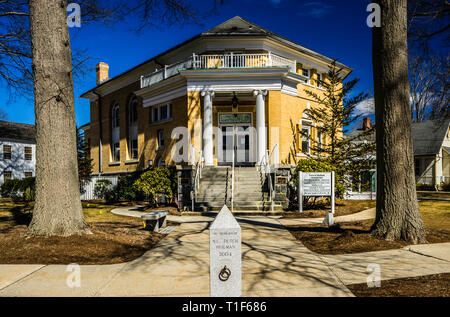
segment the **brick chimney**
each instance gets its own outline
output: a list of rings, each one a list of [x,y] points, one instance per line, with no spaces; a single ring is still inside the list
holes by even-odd
[[[367,117],[363,119],[363,124],[362,128],[363,130],[367,130],[371,128],[371,119],[368,117]]]
[[[105,81],[109,79],[108,70],[109,72],[109,65],[103,62],[101,62],[96,65],[96,79],[97,85],[99,85]]]

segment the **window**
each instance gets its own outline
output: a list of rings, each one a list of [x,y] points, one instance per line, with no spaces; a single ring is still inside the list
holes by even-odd
[[[156,122],[170,119],[172,116],[172,106],[171,104],[168,104],[157,107],[154,107],[153,110],[153,115],[152,122]]]
[[[4,177],[4,181],[11,179],[12,179],[12,172],[10,171],[4,171],[3,175]]]
[[[310,81],[310,70],[308,69],[303,68],[302,71],[302,75],[306,77],[308,77],[307,82],[309,85]]]
[[[318,78],[317,82],[317,86],[318,88],[322,88],[323,74],[317,73],[317,78]]]
[[[120,125],[119,105],[117,104],[113,107],[112,114],[112,127],[114,128],[118,128]]]
[[[32,147],[25,147],[24,150],[25,156],[24,154],[25,160],[30,161],[32,160]]]
[[[306,154],[310,154],[310,139],[312,122],[307,109],[303,112],[302,119],[302,153]]]
[[[137,159],[138,157],[138,144],[137,139],[132,139],[130,143],[130,151],[131,155],[130,155],[132,159]]]
[[[319,129],[317,132],[317,145],[318,149],[322,150],[323,140],[323,135],[321,130]]]
[[[137,124],[138,116],[137,112],[138,104],[137,100],[134,98],[131,102],[129,106],[129,111],[128,115],[129,119],[129,123],[130,125],[134,125]]]
[[[137,139],[138,135],[138,111],[137,113],[138,106],[138,102],[136,98],[133,98],[130,103],[128,107],[128,147],[129,151],[128,154],[129,158],[134,159],[138,159],[138,143]]]
[[[307,154],[309,154],[310,150],[309,136],[310,134],[310,127],[308,126],[304,126],[303,124],[302,129],[302,153]]]
[[[33,177],[33,173],[31,172],[25,172],[24,174],[26,179],[27,178]]]
[[[6,160],[11,160],[11,146],[9,145],[3,145],[3,159]]]
[[[164,130],[158,130],[157,134],[158,136],[158,149],[163,149],[164,147]]]
[[[111,134],[111,153],[112,161],[116,162],[120,161],[120,127],[119,112],[120,108],[118,104],[115,104],[112,109],[111,116],[111,125],[112,129]]]
[[[120,161],[120,143],[118,142],[113,144],[113,161],[118,162]]]
[[[420,159],[415,159],[415,175],[416,177],[420,176],[420,172],[421,168],[420,163],[421,162]]]

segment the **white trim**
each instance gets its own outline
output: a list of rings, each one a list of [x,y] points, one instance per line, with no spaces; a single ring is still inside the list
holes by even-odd
[[[167,102],[180,97],[187,95],[187,91],[186,86],[184,86],[160,94],[150,97],[147,98],[143,97],[143,107],[149,107]]]

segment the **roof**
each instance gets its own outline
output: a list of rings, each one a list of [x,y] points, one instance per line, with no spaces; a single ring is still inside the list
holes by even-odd
[[[35,125],[27,124],[12,122],[4,121],[0,121],[0,138],[3,139],[29,141],[35,142]]]
[[[426,121],[418,123],[413,123],[411,128],[412,134],[414,151],[414,155],[434,155],[438,154],[441,148],[447,132],[450,122],[450,118],[445,120]]]
[[[193,41],[201,37],[224,36],[269,36],[288,45],[290,45],[305,53],[325,60],[330,63],[334,60],[330,58],[315,52],[266,29],[244,19],[238,16],[232,18],[210,29],[195,36],[148,60],[112,78],[107,80],[86,92],[81,95],[81,97],[85,97],[91,92],[105,84],[117,79],[134,70],[150,62],[154,61],[159,64],[157,59],[168,53]],[[353,70],[353,69],[341,63],[336,62],[337,66],[348,69],[350,74]]]
[[[346,138],[351,139],[354,141],[361,141],[376,142],[376,137],[375,128],[374,126],[370,129],[356,129],[344,135]]]

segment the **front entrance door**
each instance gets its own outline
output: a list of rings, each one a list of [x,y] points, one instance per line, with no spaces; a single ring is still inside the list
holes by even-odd
[[[250,121],[250,124],[242,123],[231,123],[221,124],[219,128],[220,134],[218,140],[218,161],[219,165],[231,165],[234,157],[235,165],[240,166],[254,165],[253,140],[253,128]]]

